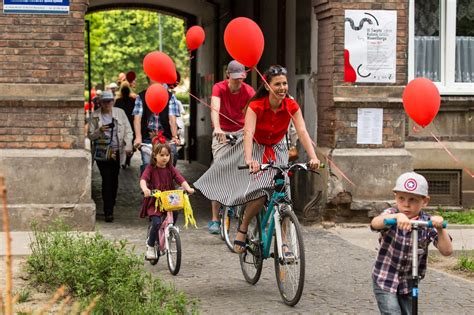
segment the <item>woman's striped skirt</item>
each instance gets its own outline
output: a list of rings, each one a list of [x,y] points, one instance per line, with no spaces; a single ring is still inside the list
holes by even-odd
[[[250,174],[248,169],[240,170],[236,167],[240,165],[245,165],[243,143],[243,138],[240,138],[235,145],[223,154],[193,185],[206,197],[210,200],[217,201],[222,204],[228,206],[232,206],[241,205],[265,195],[265,191],[273,187],[273,177],[276,171],[272,170],[263,171],[256,174]],[[272,146],[276,156],[276,164],[288,164],[288,152],[287,145],[284,137],[279,143]],[[255,160],[262,162],[265,146],[257,144],[254,141],[252,155]]]

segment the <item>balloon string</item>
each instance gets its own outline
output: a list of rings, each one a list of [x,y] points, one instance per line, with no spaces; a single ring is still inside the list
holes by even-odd
[[[341,176],[345,179],[353,186],[355,186],[355,185],[343,171],[337,166],[335,162],[330,159],[329,156],[328,156],[321,152],[320,154],[322,155],[337,172],[341,174]],[[314,147],[315,148],[317,147],[316,143],[310,137],[310,140],[312,144]],[[286,112],[289,114],[293,121],[295,120],[293,115],[288,111]]]
[[[215,109],[210,105],[204,101],[200,99],[191,93],[189,91],[188,94],[199,102],[206,106],[212,111],[216,111],[220,116],[225,118],[227,119],[238,126],[242,128],[244,127],[239,123],[235,121],[219,111],[218,111]],[[258,144],[259,144],[257,140],[254,135],[252,135],[252,139]],[[268,160],[270,160],[270,158],[264,154],[266,153],[264,151],[263,156]],[[246,131],[244,128],[244,133],[249,131]]]
[[[324,157],[334,169],[340,173],[342,177],[348,181],[352,186],[356,185],[350,180],[348,176],[344,174],[340,168],[327,156],[325,154],[321,153]],[[254,67],[255,70],[261,78],[266,86],[267,86],[269,91],[274,94],[275,97],[277,97],[276,94],[270,86],[266,79],[256,67]],[[310,137],[311,142],[315,149],[317,147],[316,143]],[[295,120],[292,114],[288,111],[288,113],[294,122],[294,120]]]
[[[192,50],[188,50],[189,54],[189,60],[195,59],[194,58],[194,56],[192,54]]]
[[[432,136],[442,147],[448,154],[456,163],[460,163],[459,159],[451,152],[450,151],[445,144],[440,141],[434,134],[431,130],[430,133]],[[463,167],[464,171],[470,176],[474,178],[474,174],[466,167]]]
[[[459,163],[459,161],[457,157],[449,151],[449,150],[433,133],[433,132],[430,131],[430,133],[433,137],[443,148],[453,160],[457,163]]]

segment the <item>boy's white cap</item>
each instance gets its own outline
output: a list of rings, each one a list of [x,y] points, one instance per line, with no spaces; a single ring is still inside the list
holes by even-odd
[[[428,196],[428,185],[427,181],[424,176],[414,172],[406,172],[398,177],[395,187],[394,186],[393,191],[398,192],[405,192],[414,194],[422,196]]]

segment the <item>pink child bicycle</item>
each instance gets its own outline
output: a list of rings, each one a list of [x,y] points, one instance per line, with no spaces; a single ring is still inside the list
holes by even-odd
[[[157,237],[154,246],[156,255],[156,259],[148,259],[151,265],[155,265],[158,263],[160,256],[167,256],[168,269],[172,275],[177,275],[179,272],[181,264],[181,256],[182,252],[180,236],[178,227],[174,225],[174,220],[173,211],[166,211],[166,217],[159,228]],[[159,197],[160,192],[155,190],[151,193],[155,198]],[[151,229],[151,221],[148,229],[147,235],[148,237]]]

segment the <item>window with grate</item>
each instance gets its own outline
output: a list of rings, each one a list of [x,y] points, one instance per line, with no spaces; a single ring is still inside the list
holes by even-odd
[[[439,205],[444,206],[461,206],[461,171],[453,170],[416,170],[416,172],[422,175],[427,179],[429,187],[430,203],[431,206],[435,206]]]

